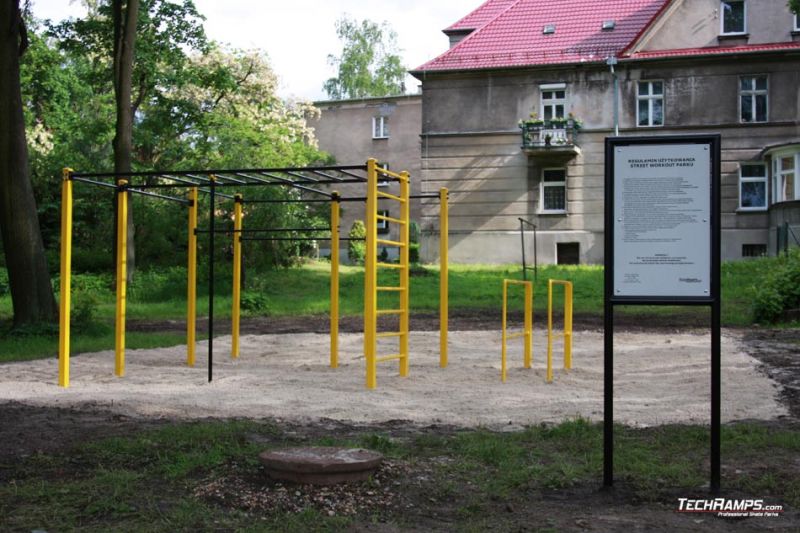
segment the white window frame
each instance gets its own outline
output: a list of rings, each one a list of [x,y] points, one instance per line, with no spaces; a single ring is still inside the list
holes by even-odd
[[[744,124],[761,123],[765,123],[769,121],[769,77],[764,74],[755,74],[753,75],[741,76],[738,78],[739,98],[739,122]],[[747,95],[752,96],[751,105],[751,109],[753,121],[744,121],[742,114],[743,109],[742,106],[743,97]],[[765,96],[765,115],[764,120],[758,120],[757,113],[757,97],[761,95]],[[764,77],[766,81],[766,88],[760,90],[755,88],[756,86],[755,79]],[[750,88],[745,90],[742,89],[742,81],[746,79],[751,81]]]
[[[747,2],[746,0],[720,0],[720,35],[747,35],[747,18],[748,13]],[[728,3],[739,3],[740,1],[743,5],[744,10],[743,19],[743,27],[742,31],[729,32],[725,32],[725,8]]]
[[[800,32],[800,13],[796,13],[798,14],[791,14],[793,15],[794,25],[793,31],[798,32]]]
[[[567,187],[566,183],[567,177],[567,169],[564,167],[547,167],[549,168],[542,168],[539,191],[539,214],[566,214],[568,201],[567,196]],[[545,209],[545,189],[549,187],[559,187],[564,189],[564,209]],[[557,182],[545,182],[545,173],[550,171],[558,171],[562,172],[564,177],[563,181]]]
[[[665,85],[663,80],[639,80],[636,85],[636,126],[644,128],[663,127],[665,119]],[[648,124],[640,125],[640,110],[639,103],[645,99],[648,103]],[[661,100],[661,124],[653,124],[653,100]],[[661,83],[661,94],[656,95],[653,91],[653,83]],[[647,84],[648,95],[640,95],[640,84]]]
[[[388,117],[384,116],[374,116],[372,119],[372,139],[389,139]]]
[[[384,234],[389,232],[389,222],[381,219],[376,219],[376,229],[378,234]],[[377,214],[383,216],[390,217],[389,210],[377,210]]]
[[[772,195],[773,203],[776,203],[788,201],[782,193],[785,187],[785,175],[793,174],[794,184],[794,188],[793,192],[794,196],[793,200],[800,200],[800,150],[795,149],[790,151],[777,152],[772,154],[772,184],[773,193]],[[783,158],[792,158],[794,167],[789,169],[784,169],[780,166]]]
[[[540,119],[545,120],[546,115],[544,110],[548,107],[552,107],[553,114],[551,118],[556,118],[556,106],[561,105],[562,107],[562,114],[560,118],[566,118],[567,114],[567,104],[568,96],[566,87],[566,83],[559,83],[555,84],[544,84],[539,86],[540,94]],[[553,98],[545,100],[544,95],[545,92],[554,92],[557,91],[564,91],[564,98]]]
[[[769,201],[768,178],[766,163],[744,163],[739,165],[739,211],[745,211],[749,212],[756,211],[764,211],[768,209]],[[742,183],[763,183],[765,194],[765,204],[762,206],[742,206]],[[747,176],[743,176],[742,167],[762,167],[763,171],[763,176],[759,177]]]
[[[390,186],[390,180],[383,175],[378,172],[378,181],[377,186],[382,188]],[[385,169],[383,170],[390,171],[389,164],[384,162],[379,162],[378,165],[379,167]]]

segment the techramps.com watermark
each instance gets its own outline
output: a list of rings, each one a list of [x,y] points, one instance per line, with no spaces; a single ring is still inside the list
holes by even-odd
[[[783,506],[779,504],[768,504],[762,499],[742,499],[720,498],[705,499],[679,498],[677,513],[711,513],[719,517],[728,518],[771,517],[780,517],[784,511]]]

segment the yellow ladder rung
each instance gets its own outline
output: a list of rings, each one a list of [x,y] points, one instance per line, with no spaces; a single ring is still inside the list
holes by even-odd
[[[376,263],[377,268],[378,267],[386,268],[399,269],[404,269],[406,265],[391,263],[385,263],[380,262]]]
[[[400,359],[404,358],[405,357],[401,354],[392,354],[394,355],[385,356],[376,358],[375,362],[381,362]]]
[[[401,247],[405,247],[406,246],[404,243],[396,241],[378,239],[375,241],[379,244],[383,244],[391,246]]]
[[[392,310],[379,310],[377,311],[377,315],[384,315],[401,314],[405,311],[401,309],[394,309]]]
[[[381,333],[377,333],[376,336],[378,338],[399,337],[405,334],[402,332],[385,332]]]
[[[382,220],[399,224],[401,224],[405,225],[407,223],[403,220],[383,215],[376,215],[377,220]]]
[[[526,332],[521,332],[517,333],[509,334],[506,335],[506,339],[513,339],[523,337],[526,335]]]
[[[555,339],[563,338],[566,336],[562,333],[553,333],[552,332],[551,337]]]
[[[406,200],[398,196],[387,193],[381,191],[377,191],[377,196],[382,197],[390,199],[397,201],[401,203],[405,203],[407,201]]]
[[[398,287],[382,286],[378,286],[375,290],[382,291],[403,291],[406,289],[403,287]]]

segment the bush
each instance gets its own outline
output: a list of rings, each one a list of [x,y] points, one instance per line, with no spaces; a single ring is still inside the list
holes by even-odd
[[[349,239],[348,244],[348,256],[351,263],[356,264],[363,264],[366,252],[366,243],[362,240],[352,240],[355,239],[366,239],[366,229],[364,223],[360,220],[354,221],[348,234]]]
[[[418,223],[411,220],[409,228],[409,238],[411,243],[419,243],[420,231]]]
[[[0,268],[0,296],[4,296],[9,293],[10,289],[7,270],[4,268]]]
[[[73,307],[71,315],[71,324],[77,331],[82,331],[91,326],[94,322],[98,306],[98,298],[94,292],[87,290],[78,290],[73,293],[72,297],[73,303]]]
[[[787,256],[783,256],[774,260],[774,265],[770,273],[756,292],[753,310],[755,321],[761,323],[773,323],[779,321],[787,311],[794,310],[800,308],[800,249],[793,249]]]
[[[420,262],[420,247],[419,243],[411,242],[409,248],[409,260],[412,264],[416,264]]]
[[[241,294],[240,305],[242,310],[251,313],[266,313],[269,308],[269,303],[267,298],[264,294],[249,292],[245,292]]]

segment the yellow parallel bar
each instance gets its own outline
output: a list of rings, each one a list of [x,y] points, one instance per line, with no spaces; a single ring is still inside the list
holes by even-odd
[[[382,315],[394,315],[403,313],[402,309],[394,309],[392,310],[379,310],[377,311],[377,315],[381,316]]]
[[[400,227],[400,240],[402,244],[400,251],[400,262],[401,268],[399,285],[405,289],[400,294],[400,307],[402,311],[399,318],[399,328],[402,333],[399,340],[399,350],[401,355],[399,367],[400,377],[408,377],[409,369],[409,315],[410,293],[409,273],[410,243],[410,179],[407,171],[401,172],[400,195],[402,199],[401,210],[401,219],[405,222]]]
[[[548,318],[547,329],[548,333],[547,354],[546,382],[552,382],[553,377],[552,362],[552,352],[553,332],[552,327],[553,323],[552,310],[552,304],[553,296],[552,292],[553,284],[553,280],[548,280]]]
[[[117,264],[115,342],[115,374],[120,377],[124,376],[125,370],[125,335],[127,272],[127,226],[128,194],[125,188],[128,180],[119,180],[118,185],[122,186],[117,192],[118,217],[117,222]]]
[[[402,264],[388,263],[379,262],[375,264],[377,265],[376,266],[381,268],[398,269],[404,269],[407,267],[406,266]]]
[[[234,360],[240,356],[240,323],[241,301],[241,282],[242,260],[242,246],[241,239],[243,198],[241,194],[235,194],[234,213],[233,256],[233,283],[232,306],[232,333],[231,356]]]
[[[403,335],[407,333],[400,331],[396,332],[387,332],[377,333],[376,336],[377,338],[381,338],[398,337]]]
[[[340,222],[340,204],[339,200],[340,196],[338,191],[334,191],[331,206],[331,267],[330,292],[330,368],[338,368],[338,337],[339,315],[339,256],[340,252],[339,248],[340,240],[339,228]]]
[[[566,285],[565,304],[564,349],[564,368],[569,371],[572,367],[572,357],[573,309],[573,285],[571,282]]]
[[[373,389],[377,388],[376,361],[377,340],[375,336],[377,325],[377,271],[376,267],[377,243],[377,180],[377,161],[370,158],[367,162],[367,197],[365,222],[366,220],[366,245],[365,270],[364,352],[366,364],[366,388]]]
[[[404,247],[405,245],[404,243],[396,241],[387,240],[381,239],[377,239],[377,243],[391,246],[400,247]]]
[[[402,197],[383,192],[384,191],[377,191],[377,196],[385,198],[394,200],[401,203],[406,203],[406,201]]]
[[[564,338],[564,369],[569,371],[572,367],[572,353],[573,299],[573,284],[569,281],[551,279],[548,282],[548,358],[547,381],[549,382],[553,380],[552,361],[552,343],[554,339],[560,338]],[[563,333],[558,334],[553,332],[552,320],[552,292],[555,285],[564,286],[564,328]]]
[[[394,355],[384,356],[376,358],[376,362],[383,362],[392,360],[396,360],[400,359],[401,360],[405,357],[401,354],[392,354]]]
[[[403,181],[402,180],[408,181],[408,177],[406,176],[404,177],[402,173],[396,173],[388,170],[382,167],[377,167],[377,174],[387,176]]]
[[[525,340],[524,353],[524,367],[529,369],[532,365],[532,338],[533,316],[533,284],[529,282],[525,285],[524,336]]]
[[[447,367],[448,361],[448,325],[449,304],[448,299],[449,289],[448,285],[449,281],[449,271],[448,273],[449,261],[448,257],[449,249],[449,223],[448,188],[441,188],[440,191],[440,306],[440,367],[443,368]]]
[[[528,333],[527,334],[527,330],[522,332],[514,333],[509,333],[505,336],[508,340],[517,338],[526,337]]]
[[[187,366],[194,367],[196,356],[196,323],[197,267],[197,238],[196,231],[197,227],[198,203],[198,187],[192,187],[189,191],[188,235],[187,302]]]
[[[508,280],[503,280],[502,301],[502,318],[501,325],[502,329],[501,348],[501,381],[505,384],[507,377],[507,342],[508,338],[507,331],[507,298]]]
[[[406,222],[400,219],[382,215],[375,215],[378,220],[382,220],[398,224],[406,224]]]
[[[376,291],[393,292],[404,291],[407,290],[403,287],[380,286],[379,286],[378,286]]]
[[[59,370],[58,385],[65,388],[69,387],[70,375],[70,316],[71,282],[72,229],[73,195],[73,183],[71,179],[72,169],[64,168],[63,172],[61,210],[60,292],[59,339]]]
[[[533,282],[503,279],[502,326],[501,369],[501,380],[505,383],[507,372],[507,342],[509,339],[524,338],[524,368],[531,368],[532,362],[533,287]],[[511,334],[507,332],[508,288],[510,285],[523,286],[525,290],[524,313],[524,331]]]

